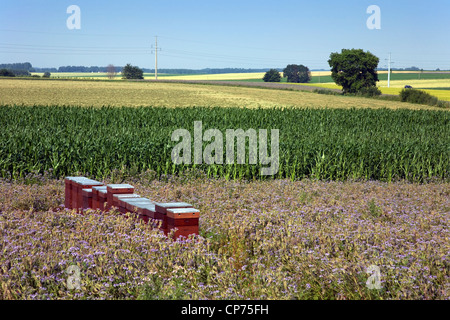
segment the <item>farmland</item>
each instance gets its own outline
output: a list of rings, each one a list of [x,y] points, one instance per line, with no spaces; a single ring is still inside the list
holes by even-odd
[[[106,106],[125,106],[186,107],[199,106],[208,107],[212,106],[223,107],[254,108],[264,107],[333,108],[344,109],[349,108],[366,108],[377,109],[381,108],[396,109],[412,109],[443,110],[438,108],[397,102],[353,97],[327,96],[301,91],[275,90],[246,87],[207,85],[199,85],[180,83],[129,82],[117,81],[88,81],[44,80],[0,79],[0,104],[19,105],[38,105],[93,106],[97,107]]]
[[[44,106],[24,107],[15,105],[0,107],[0,116],[2,128],[0,142],[2,161],[0,167],[3,177],[20,177],[33,172],[43,173],[51,169],[57,178],[76,172],[102,178],[110,174],[113,168],[126,168],[141,172],[147,169],[153,170],[158,174],[175,174],[192,167],[172,164],[171,151],[176,144],[170,140],[172,132],[180,128],[188,129],[193,134],[194,121],[201,120],[204,124],[204,130],[217,129],[223,132],[230,128],[247,130],[251,128],[280,129],[280,169],[276,177],[296,179],[308,178],[335,180],[360,179],[390,181],[400,179],[419,182],[435,178],[449,180],[450,155],[448,147],[450,143],[450,113],[446,111],[436,111],[432,112],[408,110],[266,108],[254,109],[211,107],[172,108],[156,107],[123,108],[113,107],[70,107]],[[228,165],[224,164],[196,166],[212,177],[258,179],[261,166],[257,164],[237,165]]]
[[[415,72],[393,71],[391,75],[391,81],[390,88],[388,88],[388,76],[386,71],[379,71],[379,77],[380,81],[378,84],[383,94],[389,94],[398,95],[401,89],[406,85],[410,85],[418,89],[422,89],[437,97],[441,100],[450,101],[450,72]],[[165,80],[178,81],[182,80],[195,81],[235,81],[262,82],[263,73],[231,73],[227,74],[184,75],[161,74],[157,76],[161,80]],[[311,81],[308,85],[313,85],[321,88],[340,89],[332,80],[330,72],[324,71],[313,71]],[[54,73],[51,78],[76,79],[107,80],[107,73]],[[144,79],[154,79],[154,74],[144,74]],[[121,77],[119,73],[114,79],[119,81]],[[286,78],[282,78],[282,82],[286,82]],[[39,72],[33,74],[42,75]]]
[[[315,94],[311,92],[198,84],[110,81],[0,79],[0,231],[2,235],[0,265],[0,299],[426,299],[450,299],[448,227],[450,176],[450,112],[446,109],[383,100]],[[201,210],[200,236],[180,241],[167,240],[160,232],[132,219],[124,219],[116,213],[88,212],[83,216],[64,209],[64,175],[82,174],[109,183],[131,182],[139,194],[156,201],[186,201]],[[280,170],[275,177],[262,178],[259,174],[260,165],[174,165],[169,155],[175,143],[169,138],[175,129],[184,128],[192,132],[196,120],[202,120],[205,130],[215,128],[221,131],[231,128],[280,129]],[[71,264],[81,268],[81,290],[68,290],[66,269]],[[382,290],[367,289],[367,269],[371,264],[380,267]]]

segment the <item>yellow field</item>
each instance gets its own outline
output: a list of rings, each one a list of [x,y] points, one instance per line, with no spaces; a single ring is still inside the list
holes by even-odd
[[[383,94],[387,94],[398,95],[405,85],[410,85],[414,88],[424,88],[423,90],[443,101],[450,101],[450,90],[441,90],[425,89],[428,88],[450,88],[450,80],[395,80],[390,82],[390,88],[387,87],[387,81],[381,81],[377,84]],[[329,83],[311,84],[298,84],[300,85],[304,85],[330,89],[343,89],[334,83],[330,82]]]
[[[186,80],[235,80],[258,79],[262,79],[265,73],[234,73],[216,74],[194,75],[179,75],[173,76],[162,73],[158,73],[158,79]],[[82,79],[103,80],[107,79],[107,73],[76,73],[63,72],[59,73],[51,73],[51,77],[58,78],[78,78]],[[144,74],[144,79],[155,79],[154,75],[148,75]],[[119,72],[113,80],[121,80],[121,75]],[[42,76],[44,73],[30,73],[33,75],[37,75]]]
[[[190,75],[170,76],[158,75],[159,80],[160,79],[183,80],[235,80],[258,79],[262,79],[265,73],[227,73],[223,74],[216,74],[194,75]],[[145,77],[146,78],[153,79],[155,76]]]
[[[266,89],[244,87],[209,85],[202,85],[174,83],[134,82],[102,81],[76,81],[8,79],[0,79],[0,104],[51,105],[101,106],[105,105],[116,106],[160,106],[175,107],[208,106],[254,108],[263,107],[273,107],[346,108],[385,108],[396,109],[400,108],[419,109],[438,109],[433,107],[381,100],[352,97],[321,95],[310,92]]]
[[[107,73],[98,73],[78,72],[54,72],[50,74],[52,78],[72,78],[93,79],[103,79],[107,78]],[[36,75],[43,76],[44,72],[31,72],[32,75]],[[120,74],[116,74],[117,79],[121,79]]]

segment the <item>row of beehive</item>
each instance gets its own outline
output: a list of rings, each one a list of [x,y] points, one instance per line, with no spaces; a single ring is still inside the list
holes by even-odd
[[[107,211],[114,207],[123,214],[129,212],[134,213],[146,223],[150,221],[161,228],[167,236],[171,230],[176,228],[174,238],[182,236],[188,237],[191,234],[198,234],[199,230],[199,210],[195,209],[190,204],[183,202],[177,202],[165,203],[155,202],[134,193],[134,187],[128,184],[112,184],[104,185],[103,183],[84,177],[65,177],[65,208],[74,209],[81,213],[87,209]]]

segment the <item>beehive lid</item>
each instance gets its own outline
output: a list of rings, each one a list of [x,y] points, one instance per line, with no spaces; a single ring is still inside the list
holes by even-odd
[[[108,183],[107,188],[114,189],[112,190],[117,189],[133,189],[135,188],[131,185],[127,184],[109,184]]]
[[[95,190],[100,191],[102,190],[106,191],[107,189],[107,187],[105,186],[94,186],[92,187],[93,191]]]
[[[168,203],[155,203],[155,206],[156,212],[160,213],[165,214],[167,209],[172,208],[187,208],[192,207],[192,205],[184,202],[172,202]]]
[[[141,198],[141,196],[137,194],[114,194],[113,197],[119,199],[132,198],[130,199]]]
[[[151,200],[144,197],[137,197],[133,198],[128,198],[122,199],[122,202],[131,203],[135,202],[139,202],[154,203]]]
[[[189,218],[198,218],[200,214],[200,211],[194,208],[188,208],[170,209],[171,208],[167,209],[167,217],[172,218],[180,218],[184,219]]]
[[[86,178],[84,179],[82,179],[78,181],[76,181],[78,184],[83,185],[100,186],[101,186],[104,184],[98,181]]]
[[[151,203],[153,204],[148,204],[140,205],[140,208],[149,210],[150,211],[155,212],[155,204]]]

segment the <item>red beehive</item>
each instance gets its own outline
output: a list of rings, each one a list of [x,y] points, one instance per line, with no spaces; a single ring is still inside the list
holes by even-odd
[[[73,208],[72,199],[72,179],[76,177],[65,177],[65,202],[64,204],[66,208],[71,209]]]
[[[107,207],[104,209],[110,210],[113,205],[113,195],[116,194],[132,194],[134,191],[134,187],[128,184],[108,184],[107,187]]]
[[[78,182],[80,182],[83,180],[88,180],[88,178],[84,177],[71,177],[69,181],[70,187],[69,185],[70,192],[71,190],[70,199],[70,203],[71,209],[78,209],[83,204],[78,202],[78,192],[82,193],[81,192],[81,191],[82,190],[78,191],[79,186]]]
[[[192,205],[184,202],[172,202],[168,203],[155,203],[155,219],[160,220],[162,221],[161,228],[166,234],[168,232],[167,219],[167,215],[166,217],[167,211],[168,209],[185,208],[192,208]]]
[[[99,192],[100,190],[104,190],[106,193],[106,186],[95,186],[97,187],[92,187],[92,209],[96,210],[99,209],[100,209]]]
[[[102,183],[85,177],[71,177],[67,180],[69,181],[68,190],[71,190],[70,195],[71,208],[76,209],[81,209],[83,206],[82,189],[88,189],[94,186],[104,185]]]
[[[189,237],[189,235],[198,235],[199,233],[199,227],[197,226],[186,226],[182,227],[175,227],[176,230],[175,231],[172,238],[176,240],[177,238],[182,237]],[[168,229],[168,231],[164,233],[168,236],[170,232],[173,228],[172,229]]]
[[[74,186],[75,184],[77,195],[77,201],[76,206],[75,208],[79,210],[83,209],[83,195],[82,190],[85,189],[92,189],[92,187],[97,186],[101,186],[104,184],[103,183],[90,179],[84,178],[83,176],[83,179],[74,180],[72,181],[76,183],[71,185]]]
[[[92,208],[92,189],[82,189],[82,194],[83,204],[82,209],[87,209]]]
[[[143,211],[142,206],[147,205],[153,204],[154,203],[150,200],[146,198],[142,197],[138,198],[126,198],[121,201],[125,204],[125,208],[127,212],[141,212]]]
[[[156,220],[155,217],[155,212],[156,214],[155,208],[155,204],[153,203],[151,204],[143,204],[139,205],[138,212],[141,212],[140,217],[144,220],[146,224],[150,221],[152,227],[157,228],[161,227],[162,230],[162,220]]]
[[[74,209],[78,209],[82,207],[82,202],[81,193],[82,187],[80,186],[80,182],[89,180],[89,179],[85,177],[80,176],[78,177],[71,177],[70,181],[69,182],[70,186],[69,187],[71,191],[70,202],[71,200],[71,208]]]
[[[105,188],[106,189],[101,189],[97,190],[98,208],[99,209],[102,211],[104,211],[106,210],[107,194],[107,189]]]
[[[132,199],[141,198],[141,196],[136,194],[114,194],[113,197],[113,206],[117,207],[122,214],[127,213],[125,203],[124,204],[123,200],[128,199]]]
[[[191,234],[199,235],[199,223],[200,211],[196,209],[192,208],[181,208],[179,209],[167,209],[167,234],[172,229],[176,228],[177,230],[175,231],[174,238],[176,239],[181,236],[187,237]]]
[[[155,204],[150,204],[146,205],[143,205],[141,206],[142,210],[142,214],[150,219],[155,219]]]

